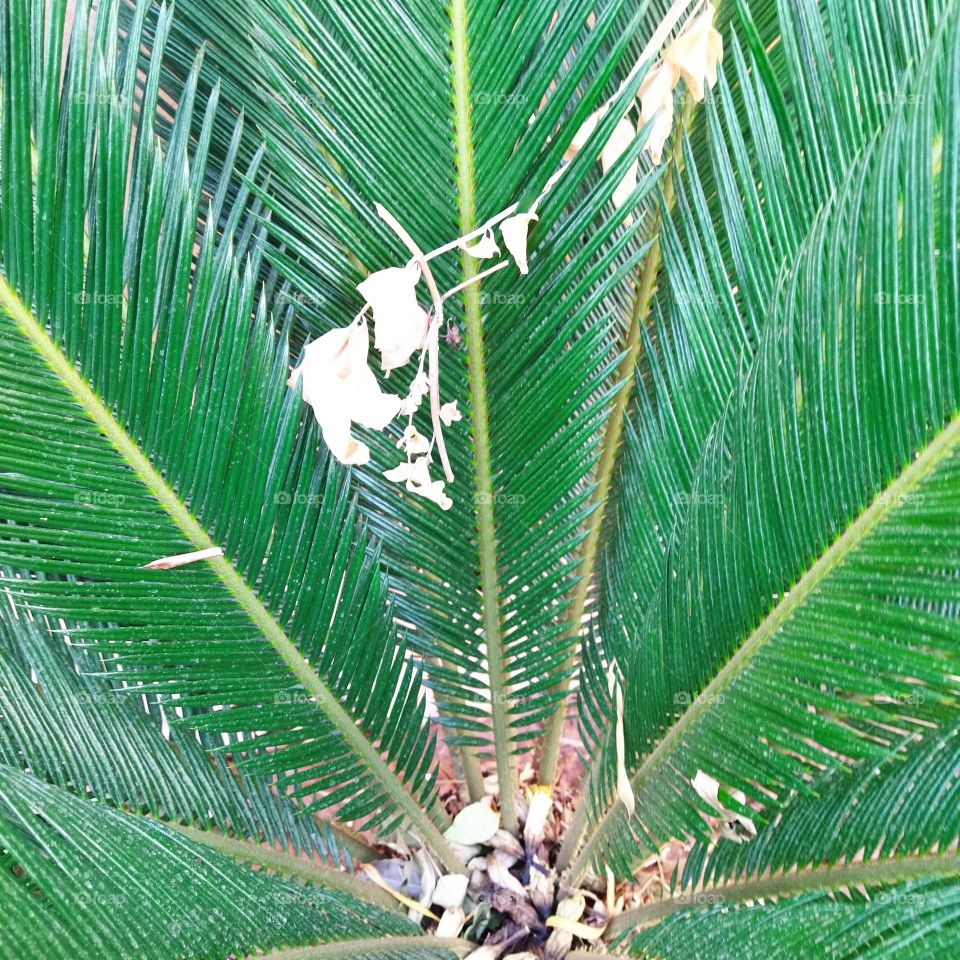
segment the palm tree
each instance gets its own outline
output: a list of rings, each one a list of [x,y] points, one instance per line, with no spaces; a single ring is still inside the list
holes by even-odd
[[[960,5],[954,0],[763,0],[596,2],[365,0],[99,0],[0,0],[0,958],[218,958],[274,951],[278,960],[369,957],[950,958],[960,955],[960,714],[960,223]]]

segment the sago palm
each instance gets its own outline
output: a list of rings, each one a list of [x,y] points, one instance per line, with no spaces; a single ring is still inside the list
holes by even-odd
[[[343,957],[949,958],[960,956],[960,222],[960,2],[946,0],[568,0],[180,0],[176,7],[129,0],[0,0],[0,957],[210,958],[269,953],[283,960]]]

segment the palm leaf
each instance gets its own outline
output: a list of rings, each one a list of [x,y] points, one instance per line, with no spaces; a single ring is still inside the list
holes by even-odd
[[[627,691],[627,713],[634,721],[631,753],[642,757],[632,778],[639,812],[631,824],[621,802],[607,813],[572,868],[575,876],[599,861],[625,871],[669,831],[698,834],[704,829],[690,782],[699,769],[773,810],[785,791],[801,788],[808,772],[884,753],[892,725],[942,722],[955,711],[956,625],[948,588],[958,560],[951,526],[942,522],[956,493],[955,298],[954,258],[936,252],[956,249],[956,118],[952,107],[957,77],[955,11],[940,24],[911,94],[848,174],[844,187],[818,218],[780,285],[750,373],[711,435],[693,484],[690,509],[666,557],[665,574],[640,643],[635,668],[653,654],[661,664],[659,673]],[[693,702],[657,742],[645,718],[654,703],[667,716],[665,702],[675,689],[694,691]],[[924,693],[906,701],[918,683]]]
[[[609,204],[610,195],[643,144],[645,134],[602,180],[594,175],[594,158],[643,77],[636,73],[618,103],[541,207],[529,278],[499,273],[449,309],[466,338],[467,352],[445,351],[443,390],[459,400],[469,423],[448,445],[457,484],[452,511],[434,516],[371,471],[357,471],[361,499],[398,590],[396,615],[417,629],[412,641],[426,662],[444,724],[467,752],[468,778],[475,795],[482,787],[472,755],[489,751],[492,732],[505,819],[511,822],[515,779],[511,751],[528,743],[538,724],[563,705],[575,638],[562,616],[577,575],[575,553],[590,506],[589,480],[611,391],[624,317],[603,298],[630,285],[644,252],[656,171],[648,169],[628,207],[638,214],[631,227]],[[291,282],[302,323],[314,331],[343,324],[361,304],[353,287],[366,271],[397,262],[402,255],[373,212],[373,199],[391,209],[425,250],[447,241],[517,200],[529,202],[558,168],[565,149],[588,114],[615,90],[651,29],[655,11],[630,16],[620,2],[603,8],[592,30],[583,26],[591,5],[573,2],[557,12],[509,4],[496,15],[455,4],[448,19],[418,4],[392,6],[388,26],[379,6],[352,8],[349,27],[337,3],[276,3],[254,17],[263,34],[246,49],[233,40],[229,26],[247,7],[186,3],[180,45],[167,60],[175,90],[186,64],[178,52],[200,37],[211,44],[211,62],[239,81],[227,91],[236,108],[261,118],[271,175],[271,261]],[[447,288],[461,282],[460,268],[438,264],[438,281]],[[384,443],[373,454],[381,470],[393,466],[397,455]],[[393,82],[402,73],[418,93],[413,100]],[[588,227],[592,241],[579,247]]]
[[[255,260],[239,271],[232,254],[250,243],[242,227],[243,196],[234,233],[201,232],[196,260],[191,255],[199,211],[207,205],[206,223],[217,223],[213,199],[203,193],[204,144],[191,145],[190,99],[182,105],[174,128],[181,132],[162,154],[149,127],[157,96],[157,71],[148,76],[138,107],[132,174],[126,179],[139,35],[134,31],[120,51],[111,28],[116,7],[101,8],[93,50],[88,54],[84,9],[76,21],[58,120],[38,138],[36,180],[21,136],[4,119],[4,275],[0,280],[4,471],[2,493],[6,518],[0,555],[6,566],[32,574],[5,583],[15,601],[78,624],[74,639],[95,647],[109,676],[120,668],[138,693],[165,698],[177,693],[190,725],[236,736],[255,729],[264,735],[241,748],[250,772],[274,775],[353,818],[388,831],[403,821],[431,843],[450,868],[459,862],[438,831],[445,818],[431,789],[432,742],[418,678],[389,623],[385,587],[351,505],[342,472],[328,465],[303,430],[299,398],[284,387],[287,348],[254,292]],[[42,55],[43,10],[24,20],[7,5],[4,92],[51,74]],[[56,186],[35,222],[53,225],[54,246],[32,261],[33,216],[25,223],[14,214],[44,200],[34,187],[47,179]],[[227,555],[175,574],[142,568],[156,558],[215,545]],[[118,204],[124,232],[109,229],[111,202]],[[257,454],[249,447],[252,435],[272,438]],[[87,259],[84,224],[92,223]]]
[[[840,951],[863,948],[869,956],[870,940],[880,939],[888,951],[898,946],[893,924],[919,935],[898,945],[906,951],[945,949],[954,936],[949,911],[936,917],[925,908],[943,893],[949,898],[955,878],[946,883],[936,877],[955,877],[960,867],[952,845],[960,830],[956,805],[951,800],[958,763],[956,722],[946,732],[907,739],[878,763],[864,763],[849,774],[833,768],[816,779],[809,792],[798,792],[783,806],[778,817],[747,844],[697,842],[689,853],[679,884],[666,899],[626,912],[615,920],[609,932],[614,940],[630,941],[634,949],[663,950],[666,957],[683,956],[688,946],[675,943],[676,929],[686,926],[703,949],[702,923],[716,929],[719,950],[729,937],[769,923],[798,931],[800,918],[818,927],[810,950],[827,945]],[[740,915],[728,927],[712,908],[721,906]],[[845,947],[841,925],[860,930]],[[760,900],[769,908],[750,916],[750,905]],[[843,922],[833,920],[834,912],[845,918]],[[650,923],[662,921],[662,927],[650,928]]]
[[[960,836],[960,812],[951,799],[959,760],[957,748],[958,726],[956,722],[942,732],[929,732],[916,744],[913,736],[878,762],[864,762],[848,773],[833,767],[816,779],[809,791],[798,792],[784,804],[776,821],[764,828],[750,844],[694,845],[685,865],[680,887],[698,888],[733,881],[744,887],[755,877],[781,877],[785,883],[803,881],[805,867],[828,878],[832,872],[848,871],[844,881],[849,887],[851,871],[859,867],[868,872],[879,860],[898,860],[905,879],[913,869],[919,874],[928,862],[940,859],[947,871],[953,840]],[[844,863],[861,850],[868,854],[863,863]],[[898,869],[893,865],[876,869]]]
[[[805,894],[779,903],[763,902],[733,908],[725,903],[714,904],[691,916],[679,915],[631,939],[629,949],[630,956],[682,960],[708,955],[719,958],[760,955],[781,960],[801,956],[821,956],[899,960],[953,956],[960,945],[960,883],[936,879],[926,879],[875,889],[869,899],[858,894],[838,899],[822,893]],[[581,960],[586,955],[573,953],[567,956]]]
[[[662,578],[663,556],[694,495],[692,486],[709,433],[740,383],[770,314],[768,307],[786,262],[793,257],[820,211],[835,198],[837,186],[909,89],[907,85],[940,6],[917,4],[913,13],[900,4],[826,4],[821,13],[815,4],[753,4],[759,14],[779,14],[759,26],[747,12],[731,17],[727,66],[702,118],[702,128],[687,146],[684,175],[679,179],[674,215],[665,222],[662,234],[664,270],[643,357],[646,381],[628,425],[616,483],[617,498],[600,564],[599,621],[587,642],[579,716],[584,741],[594,745],[611,736],[604,664],[629,660]],[[648,721],[656,726],[698,692],[676,684],[667,701],[649,701]],[[616,772],[608,761],[590,786],[591,801],[597,808],[609,804]],[[653,649],[641,668],[645,676],[658,663]]]
[[[288,883],[243,868],[158,823],[87,802],[10,767],[0,765],[0,885],[6,916],[0,939],[2,955],[31,958],[72,957],[80,954],[108,958],[210,957],[322,941],[362,941],[371,937],[416,936],[416,927],[403,918],[342,894]]]
[[[127,690],[102,684],[93,675],[102,669],[95,653],[69,644],[75,628],[54,627],[49,621],[18,617],[5,603],[0,620],[0,762],[21,767],[46,782],[170,822],[203,827],[238,837],[258,839],[303,853],[315,854],[325,861],[352,867],[352,854],[365,852],[350,836],[336,836],[327,824],[302,814],[291,800],[279,799],[272,787],[260,778],[242,776],[236,769],[214,764],[195,736],[185,736],[181,725],[170,726],[161,704],[132,697]],[[184,713],[183,708],[172,707],[173,718]]]

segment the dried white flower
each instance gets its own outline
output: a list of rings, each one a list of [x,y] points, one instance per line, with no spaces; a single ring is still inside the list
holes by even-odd
[[[402,463],[383,473],[384,477],[393,482],[404,482],[408,491],[424,497],[438,504],[442,509],[447,510],[452,506],[452,501],[444,492],[445,482],[441,480],[432,481],[429,471],[429,464],[426,456],[420,456],[411,462]]]
[[[617,124],[612,135],[605,145],[601,153],[601,166],[605,174],[631,145],[636,134],[633,123],[626,118],[622,118]],[[633,192],[637,184],[638,166],[638,161],[633,161],[620,183],[615,190],[612,198],[616,207],[622,206]]]
[[[453,423],[461,420],[462,416],[457,405],[457,401],[452,401],[441,405],[439,413],[441,421],[445,426],[449,426]]]
[[[528,810],[523,832],[524,842],[528,852],[535,852],[544,839],[548,817],[552,813],[553,803],[553,796],[551,788],[543,786],[534,786],[528,790]]]
[[[424,454],[430,450],[430,441],[423,435],[411,424],[406,427],[401,438],[397,443],[397,447],[402,447],[409,455]]]
[[[401,267],[391,267],[371,274],[358,285],[357,289],[374,311],[374,345],[381,353],[381,363],[383,370],[388,372],[407,363],[415,351],[423,346],[428,323],[427,314],[417,302],[416,287],[420,277],[420,268],[416,263]]]
[[[404,462],[391,469],[383,472],[383,476],[392,482],[405,482],[410,478],[413,467],[413,464],[409,462]]]
[[[538,220],[538,216],[532,211],[527,213],[517,214],[504,220],[500,225],[500,229],[505,245],[519,268],[521,274],[529,273],[527,261],[527,235],[530,222]]]
[[[401,415],[409,416],[416,412],[422,401],[429,391],[429,380],[426,373],[421,369],[415,377],[411,384],[408,395],[402,402],[400,411]]]
[[[645,124],[656,117],[644,148],[649,154],[654,165],[661,163],[663,149],[672,129],[674,113],[673,89],[677,81],[677,75],[672,65],[662,61],[646,75],[639,92],[641,107],[641,123]]]
[[[496,241],[492,230],[488,229],[475,243],[471,243],[461,240],[460,247],[472,257],[480,259],[486,259],[500,254],[500,249]]]
[[[306,346],[302,363],[293,372],[287,382],[292,387],[302,380],[302,397],[313,409],[325,442],[335,457],[344,464],[360,465],[369,462],[369,448],[351,435],[352,422],[373,429],[384,429],[399,412],[401,400],[397,395],[383,393],[373,373],[367,365],[368,333],[366,320],[361,316],[348,327],[330,331]]]
[[[713,26],[715,8],[709,3],[704,12],[689,22],[681,34],[665,49],[663,57],[684,80],[696,102],[703,101],[705,94],[705,84],[712,88],[717,81],[717,64],[722,62],[723,52],[722,36]]]

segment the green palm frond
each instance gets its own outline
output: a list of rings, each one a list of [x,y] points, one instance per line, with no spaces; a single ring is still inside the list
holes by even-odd
[[[785,960],[798,957],[830,956],[847,960],[908,960],[954,956],[960,946],[960,883],[954,880],[928,879],[876,888],[867,899],[857,892],[836,897],[821,893],[810,893],[777,903],[763,902],[734,907],[719,901],[691,915],[678,915],[630,939],[628,954],[648,960],[661,957],[685,960],[709,956],[724,960],[746,956],[761,956]],[[587,954],[571,953],[568,957],[582,960]]]
[[[824,772],[811,786],[810,791],[797,792],[782,808],[776,821],[761,830],[750,844],[717,844],[714,850],[701,842],[694,845],[687,860],[680,886],[693,888],[733,881],[741,884],[757,876],[785,875],[795,867],[799,870],[826,865],[834,869],[846,865],[844,861],[863,849],[869,856],[863,866],[870,870],[873,861],[887,858],[904,862],[904,871],[927,855],[956,860],[950,852],[954,840],[960,837],[960,808],[954,801],[956,770],[960,769],[959,728],[955,722],[943,732],[929,732],[916,744],[912,737],[878,762],[866,761],[849,773],[835,768]]]
[[[822,13],[814,3],[779,4],[780,18],[761,29],[747,13],[731,18],[728,63],[705,113],[702,131],[687,145],[684,175],[679,179],[675,207],[661,234],[665,268],[644,353],[646,389],[638,391],[636,409],[627,428],[617,481],[617,505],[603,557],[598,628],[588,640],[578,716],[586,743],[600,743],[609,733],[609,706],[602,664],[597,665],[596,648],[602,644],[605,662],[629,660],[662,578],[663,556],[692,503],[694,478],[710,431],[739,385],[770,316],[769,306],[782,272],[869,142],[890,122],[895,105],[909,95],[909,81],[940,6],[917,4],[912,15],[903,4],[825,4]],[[672,688],[646,701],[645,715],[653,732],[698,692],[677,673],[659,671],[659,652],[649,647],[639,668],[644,677],[656,670]],[[594,779],[590,801],[600,808],[611,801],[614,773],[609,763]],[[776,5],[752,4],[762,12]]]
[[[615,292],[623,303],[648,246],[647,232],[659,171],[646,164],[632,200],[617,210],[608,201],[628,166],[641,152],[645,133],[603,178],[594,175],[595,157],[644,76],[636,72],[612,110],[539,209],[529,277],[505,270],[448,307],[467,350],[444,349],[444,390],[459,400],[467,423],[448,443],[455,476],[454,507],[446,513],[426,511],[371,470],[357,471],[359,494],[398,590],[396,615],[417,629],[411,641],[424,660],[451,741],[465,746],[472,792],[482,790],[472,756],[490,751],[491,730],[508,821],[515,777],[511,751],[527,744],[545,717],[563,708],[576,636],[563,616],[574,584],[583,521],[591,509],[590,482],[627,318],[607,298]],[[210,62],[234,76],[243,58],[244,79],[227,92],[248,115],[258,115],[269,148],[272,261],[295,287],[300,323],[314,331],[344,324],[362,304],[353,288],[366,272],[401,261],[403,255],[372,209],[376,199],[398,216],[424,250],[441,244],[516,201],[529,202],[560,167],[565,150],[588,114],[618,88],[665,6],[658,3],[635,14],[620,2],[604,6],[591,30],[584,25],[592,5],[573,2],[554,13],[515,2],[492,14],[455,3],[448,20],[414,3],[406,16],[398,5],[386,21],[379,6],[352,8],[350,29],[337,3],[272,3],[254,50],[243,50],[230,39],[227,24],[246,8],[194,1],[186,5],[182,47],[201,39],[210,44]],[[460,265],[437,264],[438,283],[449,288],[461,282]],[[374,448],[374,465],[389,469],[397,460],[390,441]],[[171,78],[183,77],[186,64],[176,49],[168,64]],[[393,82],[399,74],[408,79],[413,95]]]
[[[445,819],[431,788],[432,745],[418,676],[389,622],[384,584],[350,501],[342,471],[329,465],[303,430],[300,399],[284,386],[288,351],[254,292],[255,261],[238,271],[231,254],[246,241],[239,235],[202,231],[195,261],[191,255],[199,210],[214,203],[202,191],[203,144],[191,148],[189,102],[177,117],[182,136],[160,153],[146,119],[138,125],[132,176],[126,181],[128,136],[98,135],[133,116],[136,32],[118,55],[110,29],[98,29],[90,63],[121,63],[127,87],[103,69],[87,74],[87,33],[76,25],[58,124],[37,148],[37,184],[47,176],[57,189],[25,222],[9,212],[42,203],[29,169],[4,161],[4,278],[0,279],[4,456],[2,561],[31,575],[4,584],[15,601],[77,624],[74,641],[95,647],[105,673],[160,699],[176,694],[189,724],[216,733],[263,732],[256,741],[233,742],[251,773],[274,776],[338,810],[344,820],[364,820],[387,831],[403,821],[432,842],[449,867],[459,862],[438,832]],[[43,76],[47,59],[31,55],[44,13],[38,22],[6,17],[14,39],[5,58],[4,91]],[[174,572],[144,570],[153,559],[217,545],[226,556]],[[31,261],[33,224],[51,224],[62,244]],[[86,129],[99,123],[89,177],[82,162]],[[105,227],[111,197],[122,205],[123,233]],[[153,116],[156,90],[148,76],[138,115]],[[57,252],[75,244],[82,255],[74,270]],[[85,216],[92,222],[88,259],[83,260]],[[22,143],[5,125],[4,149]],[[110,22],[110,7],[97,23]]]
[[[812,771],[884,753],[892,724],[940,723],[956,709],[957,624],[950,599],[958,545],[949,517],[956,491],[956,289],[953,252],[956,248],[956,11],[943,21],[920,67],[916,84],[849,172],[843,188],[819,217],[779,285],[756,359],[706,446],[693,483],[690,508],[666,554],[664,577],[628,675],[645,677],[627,690],[629,753],[640,758],[631,774],[640,818],[631,823],[619,801],[605,815],[572,869],[576,875],[597,862],[625,871],[666,834],[703,834],[703,824],[690,782],[700,769],[768,808]],[[691,702],[655,745],[648,711],[678,690],[690,691]],[[654,677],[639,670],[651,655],[662,665]]]
[[[702,922],[717,927],[714,906],[740,914],[718,938],[721,943],[734,932],[767,923],[789,927],[801,919],[816,925],[824,943],[843,943],[830,919],[836,911],[851,926],[860,925],[867,940],[878,936],[891,951],[895,942],[878,927],[871,930],[874,921],[904,923],[921,935],[903,946],[929,956],[953,942],[954,933],[939,943],[923,934],[923,928],[932,926],[925,907],[954,886],[960,869],[953,842],[960,834],[960,814],[953,795],[960,756],[957,749],[958,726],[955,721],[945,732],[926,734],[918,744],[912,736],[877,763],[865,762],[849,774],[836,768],[825,772],[812,783],[809,791],[798,792],[783,806],[776,820],[761,829],[748,844],[698,842],[692,847],[678,882],[667,898],[623,914],[613,923],[613,939],[630,939],[635,947],[654,951],[654,945],[670,941],[679,928],[697,929]],[[768,904],[769,919],[745,916],[757,900]],[[937,937],[952,924],[948,917],[931,932]],[[634,933],[663,920],[663,929]],[[827,930],[819,929],[818,915],[827,922]],[[859,934],[851,943],[862,950]],[[703,949],[702,933],[693,934]]]
[[[0,0],[0,912],[0,957],[211,958],[269,952],[280,960],[536,956],[944,958],[958,952],[960,560],[960,0],[729,0],[676,2],[476,0],[177,0]],[[371,462],[346,469],[307,371],[288,376],[316,339],[367,312],[359,282],[411,256],[450,296],[428,371],[464,415],[445,432],[448,504],[392,481],[402,426],[363,432]],[[490,273],[455,240],[512,207],[533,213],[526,270],[513,250]],[[637,123],[652,76],[667,77],[673,124]],[[376,377],[388,393],[407,394],[415,363]],[[582,750],[575,758],[563,738],[573,691]],[[599,153],[611,139],[626,145],[611,166]],[[703,103],[690,67],[708,72]],[[413,421],[428,436],[426,403]]]
[[[208,751],[217,747],[210,739],[202,744],[175,722],[185,711],[168,702],[169,719],[160,703],[133,696],[121,686],[106,685],[94,676],[102,667],[95,651],[70,644],[75,628],[54,626],[45,617],[39,621],[16,615],[5,600],[0,612],[0,762],[26,769],[42,780],[82,794],[167,821],[191,826],[196,823],[231,836],[261,840],[352,868],[353,853],[366,854],[349,835],[336,835],[326,823],[302,814],[292,801],[279,799],[269,783],[223,765],[211,764]]]
[[[87,802],[15,769],[0,764],[0,891],[6,914],[0,940],[2,955],[44,959],[83,955],[110,958],[211,957],[323,941],[356,941],[372,937],[415,936],[418,929],[406,919],[343,894],[289,883],[241,867],[156,822]]]

